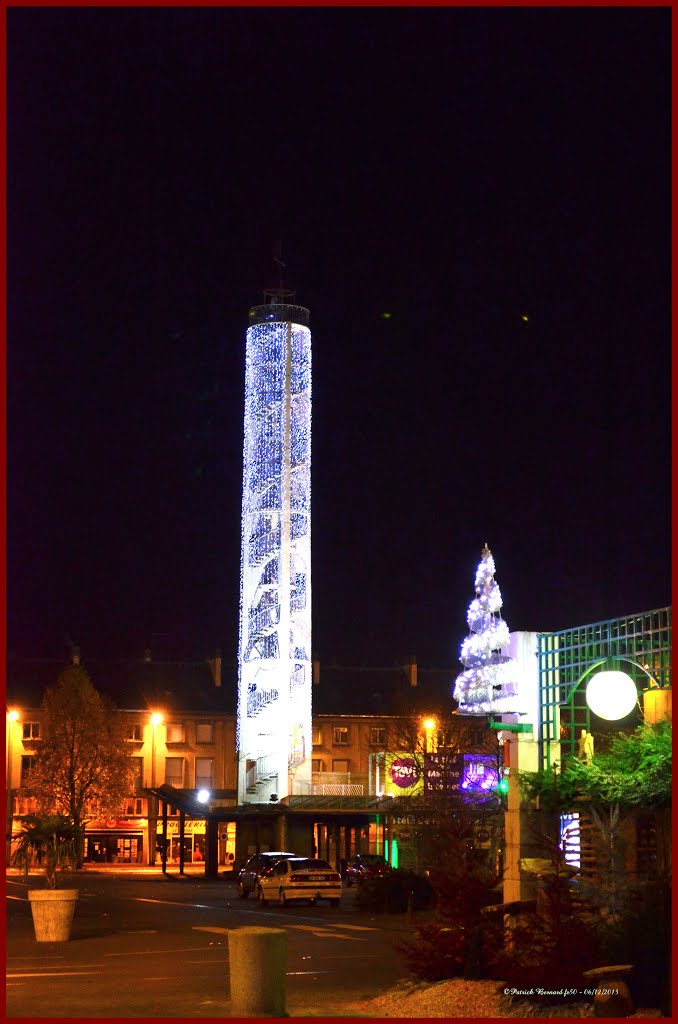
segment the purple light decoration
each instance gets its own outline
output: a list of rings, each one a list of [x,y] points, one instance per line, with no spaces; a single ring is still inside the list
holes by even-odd
[[[498,776],[496,758],[491,755],[472,755],[464,754],[464,769],[460,789],[467,791],[486,791],[496,788],[498,784]]]

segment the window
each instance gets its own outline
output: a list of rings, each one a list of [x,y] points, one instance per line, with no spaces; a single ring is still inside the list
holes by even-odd
[[[184,742],[184,726],[180,723],[168,723],[166,729],[166,743],[180,743]]]
[[[125,738],[128,741],[143,741],[143,727],[140,723],[128,725]]]
[[[411,733],[406,729],[400,729],[397,736],[396,744],[399,749],[407,751],[412,749],[416,744],[416,738],[414,741]]]
[[[28,755],[22,755],[21,759],[20,782],[20,786],[23,787],[27,785],[27,777],[32,768],[36,757]]]
[[[385,747],[386,743],[386,729],[383,727],[370,727],[370,738],[369,740],[371,745]]]
[[[182,788],[183,784],[183,772],[184,758],[178,757],[167,757],[165,760],[165,780],[166,784],[174,786],[176,788]]]
[[[198,722],[196,725],[196,743],[214,743],[214,725],[210,722]]]
[[[141,798],[132,797],[127,800],[125,807],[125,814],[128,816],[146,816],[146,801]]]
[[[483,747],[486,735],[486,731],[482,728],[475,728],[470,730],[469,739],[470,745],[474,747]]]
[[[312,746],[322,746],[322,736],[321,729],[316,726],[312,726]]]
[[[332,762],[332,771],[334,772],[348,774],[350,771],[350,761],[347,759],[334,759]]]
[[[212,773],[213,763],[211,758],[195,758],[195,789],[206,788],[211,788],[213,784],[213,780]]]
[[[40,739],[40,722],[23,722],[23,740]]]
[[[349,731],[348,727],[340,726],[335,726],[333,729],[333,745],[349,745]]]
[[[133,766],[134,774],[133,778],[134,790],[137,791],[144,788],[144,759],[141,757],[133,757],[131,759]]]
[[[312,773],[318,773],[324,771],[324,763],[322,759],[312,759]]]

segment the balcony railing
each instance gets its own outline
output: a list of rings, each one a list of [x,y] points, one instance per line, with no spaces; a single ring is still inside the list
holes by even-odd
[[[329,772],[314,772],[310,783],[294,782],[292,791],[293,795],[306,796],[364,797],[368,792],[368,781],[367,776],[355,773]]]
[[[277,767],[279,759],[277,755],[271,755],[258,758],[256,764],[249,769],[246,774],[246,789],[249,793],[256,792],[256,788],[272,778],[277,777],[278,769]]]

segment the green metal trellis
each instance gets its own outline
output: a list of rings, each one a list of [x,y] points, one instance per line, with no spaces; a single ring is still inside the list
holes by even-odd
[[[550,633],[538,634],[538,652],[540,707],[539,736],[541,766],[549,770],[552,763],[553,744],[559,741],[561,760],[575,755],[576,737],[582,728],[591,730],[590,713],[581,683],[593,669],[608,663],[623,663],[632,667],[630,673],[639,689],[646,688],[648,676],[659,688],[671,687],[671,606],[661,609]]]

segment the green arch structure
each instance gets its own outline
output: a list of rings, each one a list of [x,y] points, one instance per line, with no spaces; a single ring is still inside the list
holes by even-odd
[[[538,738],[540,767],[550,769],[553,743],[560,741],[558,758],[573,755],[577,749],[575,736],[580,728],[590,728],[589,706],[582,702],[581,685],[594,671],[606,665],[625,668],[634,680],[639,695],[644,689],[671,687],[671,631],[672,607],[668,606],[619,618],[600,621],[557,631],[536,634],[539,684],[539,717]],[[562,735],[558,726],[568,722],[573,726],[569,735]]]
[[[570,707],[571,711],[571,728],[572,734],[569,741],[569,755],[573,757],[576,739],[574,734],[577,727],[585,728],[589,733],[590,727],[591,711],[587,703],[584,708],[586,717],[585,725],[575,721],[575,696],[581,685],[590,674],[601,667],[610,667],[610,663],[628,663],[638,669],[648,677],[649,683],[641,692],[650,689],[659,688],[659,685],[654,677],[644,666],[635,660],[625,655],[608,655],[597,659],[585,669],[571,688],[568,696],[561,706]],[[638,685],[635,679],[631,676],[635,685],[638,691]],[[642,708],[637,698],[637,702],[642,714]]]

